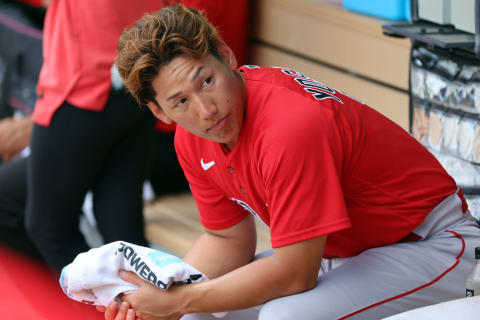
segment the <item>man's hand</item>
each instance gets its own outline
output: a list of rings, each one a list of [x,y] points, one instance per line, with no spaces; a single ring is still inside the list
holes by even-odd
[[[12,117],[0,120],[0,155],[5,162],[9,161],[16,155],[29,145],[33,126],[33,122],[31,118],[32,117],[14,118],[10,118]]]
[[[137,317],[143,320],[178,320],[184,315],[179,312],[181,301],[176,293],[180,290],[180,287],[171,286],[166,292],[145,281],[132,272],[120,271],[119,277],[124,280],[140,287],[136,293],[121,296],[122,300],[127,303],[126,310],[130,305]],[[105,320],[130,320],[130,318],[120,317],[112,317],[115,316],[114,310],[110,310],[107,308],[105,315]],[[107,312],[110,312],[108,319],[107,317]]]

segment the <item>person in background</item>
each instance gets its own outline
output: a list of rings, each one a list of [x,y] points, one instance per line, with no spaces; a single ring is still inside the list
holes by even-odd
[[[4,159],[4,164],[0,166],[0,214],[2,218],[0,224],[0,242],[36,257],[42,257],[36,246],[25,232],[24,223],[24,214],[26,201],[27,187],[26,169],[28,157],[20,156],[19,152],[27,147],[24,153],[28,156],[28,148],[33,121],[30,115],[34,104],[34,99],[32,105],[28,108],[28,112],[19,116],[0,120],[0,153]],[[188,186],[173,149],[173,134],[175,129],[175,125],[164,125],[162,121],[157,121],[153,135],[150,153],[145,166],[149,169],[146,179],[151,183],[155,196],[189,190]],[[215,5],[213,0],[185,0],[198,7],[208,11],[209,16],[216,21],[231,45],[235,48],[237,54],[245,59],[247,50],[246,42],[246,32],[238,32],[238,27],[242,26],[246,31],[247,20],[247,1],[239,1],[235,4],[236,12],[226,10],[226,5]],[[22,76],[27,76],[37,81],[41,62],[41,28],[43,24],[39,11],[42,4],[33,3],[34,7],[29,6],[19,3],[14,3],[15,7],[28,7],[28,12],[33,11],[34,15],[32,23],[38,31],[21,35],[32,38],[33,46],[25,47],[27,41],[18,39],[25,51],[21,59],[23,64],[31,60],[24,69]],[[77,203],[72,219],[72,223],[62,231],[63,236],[57,237],[57,242],[62,243],[62,239],[71,233],[79,239],[77,220],[79,213]],[[104,88],[109,86],[110,82],[115,81],[113,76],[112,80],[104,71],[102,76],[96,80],[91,77],[91,81],[101,83]],[[123,210],[117,210],[114,199],[111,206],[97,206],[97,215],[113,210],[118,214]],[[8,31],[12,26],[18,26],[18,20],[7,24],[5,41],[15,36],[15,32]],[[79,254],[78,247],[74,246],[60,251],[62,255],[71,252],[68,256]],[[38,215],[38,219],[43,219],[42,225],[53,222]],[[61,263],[50,262],[57,269],[61,267]],[[38,70],[31,70],[30,65],[38,65]],[[117,230],[117,236],[123,239],[121,230]],[[124,108],[125,102],[118,104],[117,108]],[[107,241],[111,237],[100,232]],[[42,246],[47,247],[46,251],[50,251],[48,242]],[[117,88],[111,90],[117,93],[123,89]],[[111,228],[115,228],[117,222],[113,221]],[[87,44],[92,47],[95,41]],[[6,52],[10,53],[11,49],[7,50],[4,45]],[[113,62],[113,57],[106,59]],[[93,60],[87,64],[95,64]],[[48,1],[43,6],[48,6]],[[57,11],[65,12],[65,9]],[[152,161],[155,165],[149,165]],[[9,13],[10,19],[13,14]],[[97,193],[97,203],[99,197]]]
[[[98,1],[52,0],[48,6],[43,32],[43,63],[37,87],[38,96],[32,116],[34,123],[27,168],[27,200],[25,216],[26,231],[48,264],[54,269],[58,270],[71,261],[78,253],[90,249],[78,227],[84,199],[88,190],[93,192],[93,209],[97,226],[105,242],[121,239],[147,246],[143,228],[143,205],[142,194],[143,182],[147,176],[154,121],[153,117],[140,109],[135,101],[121,88],[112,87],[111,74],[118,38],[123,29],[146,13],[158,10],[169,3],[168,1],[144,0],[135,2],[106,0]]]
[[[36,98],[35,88],[42,63],[42,34],[43,20],[48,3],[39,1],[26,1],[0,0],[0,243],[13,247],[38,258],[42,257],[27,235],[23,226],[26,197],[26,158],[29,152],[28,148],[33,124],[31,117]]]
[[[166,123],[176,123],[175,148],[196,202],[205,232],[194,244],[183,259],[208,276],[209,281],[175,287],[163,291],[132,273],[120,272],[121,279],[139,285],[139,291],[119,297],[124,301],[119,310],[116,301],[98,310],[105,311],[105,319],[211,319],[210,312],[230,311],[224,319],[379,319],[407,310],[465,296],[464,279],[474,264],[473,249],[480,244],[480,228],[470,214],[462,192],[432,154],[403,129],[364,103],[289,68],[247,65],[239,68],[232,50],[223,42],[212,25],[196,10],[175,4],[141,19],[132,27],[125,30],[120,38],[117,65],[125,85],[140,104],[146,105],[156,117]],[[270,227],[272,250],[255,258],[256,240],[255,217]]]

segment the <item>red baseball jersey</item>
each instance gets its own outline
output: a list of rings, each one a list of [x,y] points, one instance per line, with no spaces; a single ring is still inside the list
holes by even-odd
[[[215,229],[227,228],[241,221],[248,214],[254,214],[270,227],[272,247],[279,247],[327,234],[328,238],[324,252],[326,256],[345,257],[355,255],[367,249],[400,241],[421,223],[429,212],[446,197],[456,191],[456,184],[431,154],[407,132],[377,111],[351,97],[291,69],[244,66],[239,69],[244,73],[246,82],[246,106],[244,123],[237,142],[231,152],[226,152],[221,144],[195,136],[178,125],[175,141],[178,156],[187,178],[200,213],[201,222],[206,228]]]

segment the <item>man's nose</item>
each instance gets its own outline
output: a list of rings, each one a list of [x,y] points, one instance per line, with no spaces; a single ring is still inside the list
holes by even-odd
[[[217,114],[218,112],[218,108],[214,102],[212,100],[198,97],[200,98],[197,98],[198,111],[199,115],[202,119],[208,119]]]

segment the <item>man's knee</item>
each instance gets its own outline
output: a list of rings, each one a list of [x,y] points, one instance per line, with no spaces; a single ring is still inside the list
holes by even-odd
[[[260,311],[258,320],[280,320],[295,319],[310,320],[333,319],[337,319],[344,315],[349,313],[345,311],[346,303],[339,303],[341,299],[332,288],[324,288],[320,282],[316,287],[311,290],[301,293],[275,299],[265,303]]]
[[[332,309],[333,306],[327,307],[321,302],[316,303],[312,301],[304,301],[300,303],[296,303],[295,301],[283,301],[282,298],[273,300],[265,304],[261,310],[258,319],[261,320],[289,320],[293,319],[312,320],[323,320],[321,319],[330,320],[339,318],[338,312]]]
[[[292,307],[288,304],[278,302],[279,299],[275,299],[265,304],[260,311],[258,319],[261,320],[282,320],[293,319],[298,318]]]

